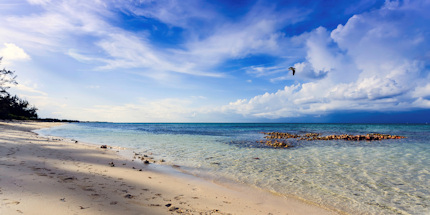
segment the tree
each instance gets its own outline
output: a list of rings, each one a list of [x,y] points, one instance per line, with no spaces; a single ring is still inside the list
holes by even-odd
[[[9,84],[15,85],[17,84],[16,80],[15,80],[17,76],[16,75],[15,76],[13,71],[7,70],[4,67],[1,71],[0,69],[0,96],[9,95],[9,94],[6,90],[10,88]],[[2,57],[0,57],[0,65],[1,63]]]
[[[16,80],[16,76],[13,71],[2,69],[0,72],[0,119],[18,119],[22,120],[29,119],[37,119],[38,117],[36,112],[37,108],[33,106],[30,106],[29,102],[23,99],[21,99],[16,96],[11,96],[7,91],[10,87],[10,85],[15,85],[17,84]],[[0,56],[0,63],[2,59]]]

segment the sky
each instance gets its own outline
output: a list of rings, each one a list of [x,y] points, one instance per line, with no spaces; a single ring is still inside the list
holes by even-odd
[[[323,122],[409,123],[430,121],[430,24],[430,0],[383,1],[379,0],[271,1],[223,0],[215,1],[193,0],[0,0],[0,54],[3,58],[0,66],[16,72],[18,84],[8,91],[27,100],[38,108],[39,117],[93,121],[128,122]],[[292,65],[296,69],[295,76],[289,69]]]

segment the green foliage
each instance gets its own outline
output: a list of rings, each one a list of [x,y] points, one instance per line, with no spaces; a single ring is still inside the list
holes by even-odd
[[[7,95],[8,95],[7,89],[10,88],[11,83],[13,85],[17,84],[16,80],[16,76],[14,76],[14,72],[9,70],[3,69],[1,70],[0,71],[0,96]],[[0,57],[0,62],[1,64],[2,57]]]
[[[0,119],[16,119],[20,120],[35,119],[38,117],[36,111],[38,110],[34,106],[30,106],[28,102],[15,96],[5,95],[7,96],[0,96]]]
[[[11,96],[7,91],[11,85],[18,84],[15,80],[16,76],[14,76],[14,72],[3,68],[0,72],[0,119],[15,119],[22,120],[33,119],[37,119],[38,117],[36,112],[37,108],[29,105],[28,101],[21,99],[16,96]],[[0,56],[0,63],[2,58]]]

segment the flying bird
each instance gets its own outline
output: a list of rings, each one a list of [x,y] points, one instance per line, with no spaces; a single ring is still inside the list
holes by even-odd
[[[293,67],[289,67],[288,70],[292,70],[294,76],[295,72],[295,68]]]

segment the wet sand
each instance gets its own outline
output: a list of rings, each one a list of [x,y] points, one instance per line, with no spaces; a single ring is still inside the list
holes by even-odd
[[[334,212],[291,198],[282,197],[260,190],[244,186],[231,186],[216,183],[187,175],[173,169],[169,172],[164,171],[167,167],[162,167],[163,171],[157,169],[163,165],[155,164],[146,165],[139,161],[133,161],[122,156],[119,148],[103,149],[99,146],[86,144],[65,139],[41,137],[30,131],[42,128],[61,125],[61,123],[21,122],[0,122],[0,214],[157,214],[292,214],[335,214]]]

